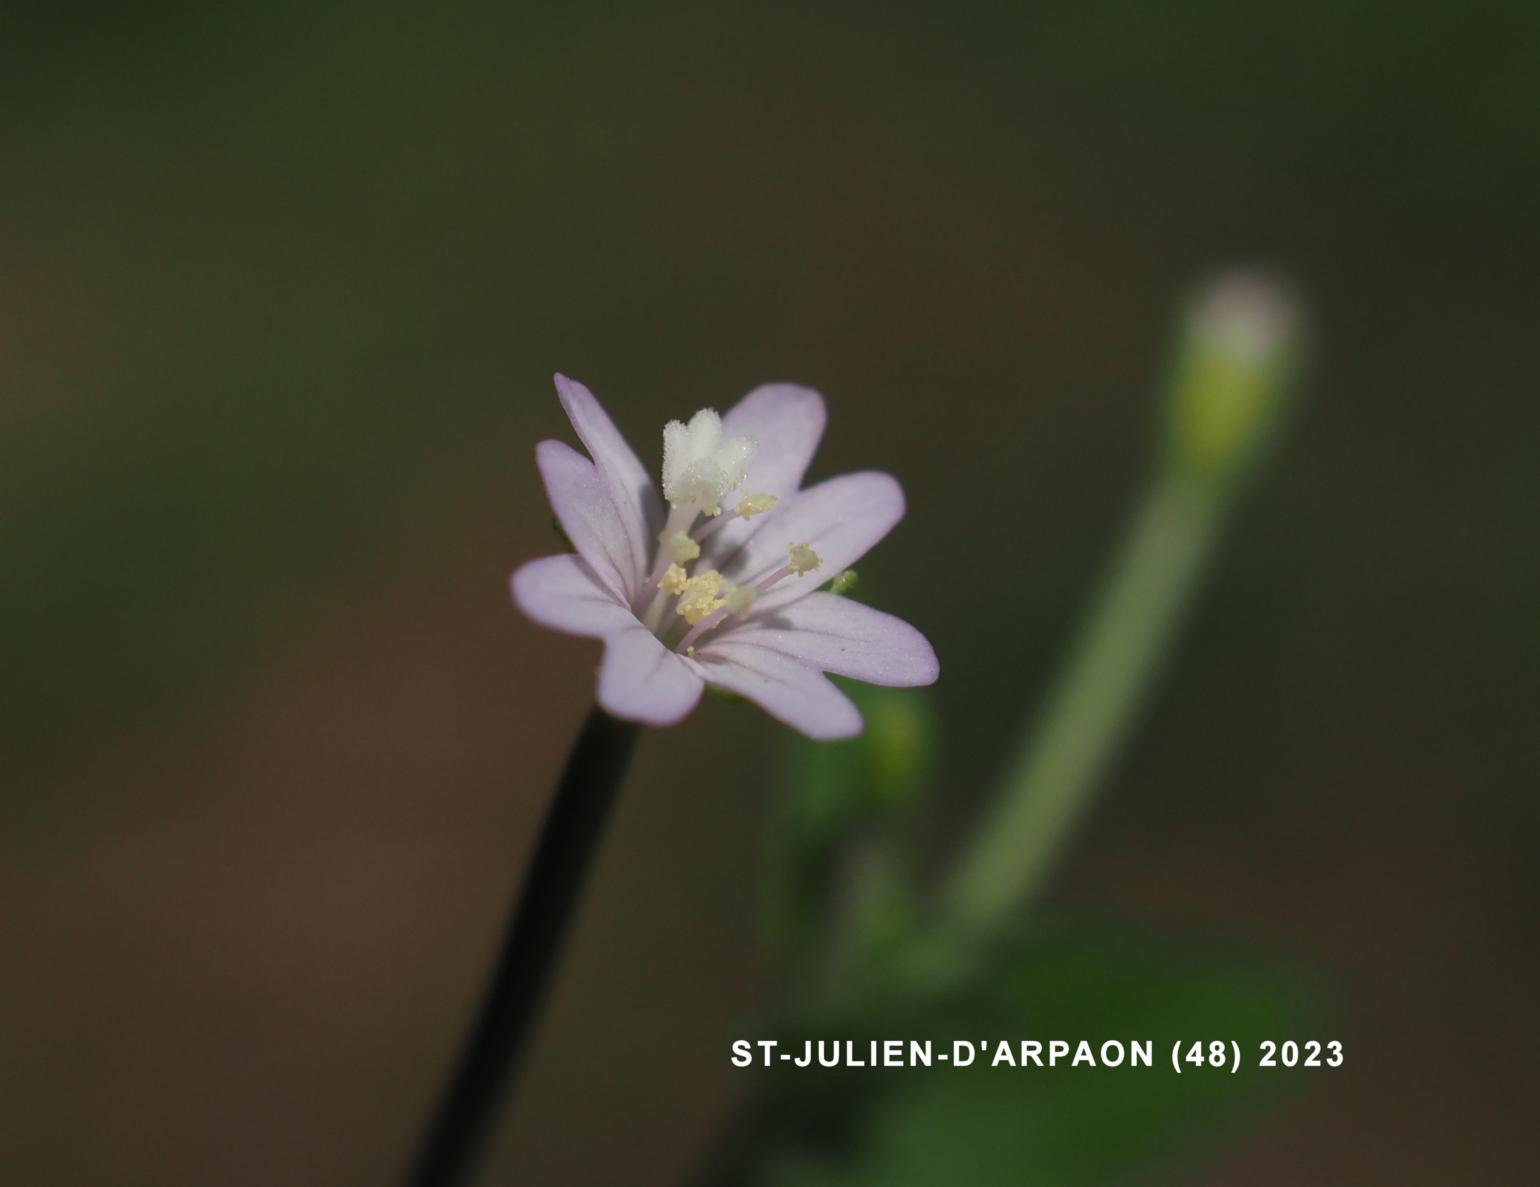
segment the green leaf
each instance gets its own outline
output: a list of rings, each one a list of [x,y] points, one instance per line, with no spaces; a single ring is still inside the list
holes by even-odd
[[[1015,953],[988,978],[930,1017],[907,1024],[900,1037],[932,1038],[937,1051],[951,1052],[953,1039],[988,1040],[990,1050],[969,1067],[887,1068],[865,1072],[813,1069],[786,1074],[778,1087],[794,1096],[807,1077],[844,1078],[843,1087],[821,1095],[827,1107],[846,1110],[845,1124],[835,1117],[803,1118],[802,1133],[841,1134],[841,1140],[821,1149],[783,1147],[763,1181],[773,1187],[931,1187],[947,1182],[979,1187],[1074,1187],[1125,1182],[1137,1170],[1168,1170],[1231,1129],[1278,1090],[1332,1075],[1332,1069],[1258,1069],[1258,1042],[1341,1038],[1311,1027],[1320,1012],[1302,977],[1245,952],[1193,941],[1157,943],[1137,936],[1080,933],[1040,939]],[[1096,1050],[1106,1039],[1150,1042],[1152,1067],[989,1066],[999,1040],[1007,1040],[1019,1060],[1023,1039],[1053,1040],[1088,1040]],[[1239,1073],[1184,1064],[1180,1075],[1171,1068],[1172,1044],[1216,1040],[1239,1042],[1243,1063]]]
[[[901,843],[898,833],[927,787],[934,765],[938,732],[931,699],[924,691],[851,685],[846,689],[862,711],[866,726],[861,736],[842,742],[792,741],[784,783],[770,837],[768,927],[773,947],[792,961],[815,945],[838,904],[833,902],[847,857],[857,845],[891,872]]]

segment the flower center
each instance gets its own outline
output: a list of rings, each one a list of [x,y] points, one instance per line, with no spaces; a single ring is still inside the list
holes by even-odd
[[[773,494],[741,492],[731,510],[723,513],[723,506],[741,485],[757,453],[757,443],[750,437],[723,438],[722,421],[713,409],[697,411],[688,424],[675,420],[665,425],[662,476],[663,493],[671,509],[642,598],[648,604],[641,616],[644,625],[662,639],[674,632],[680,619],[686,627],[675,648],[692,654],[694,641],[732,615],[746,618],[758,596],[789,576],[801,577],[820,568],[822,561],[808,544],[792,544],[786,564],[751,586],[730,584],[716,568],[692,574],[688,567],[702,556],[701,542],[727,522],[772,512],[778,501]]]

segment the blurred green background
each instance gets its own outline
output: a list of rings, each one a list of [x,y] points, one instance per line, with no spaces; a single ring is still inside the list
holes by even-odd
[[[1222,931],[1283,954],[1333,987],[1348,1066],[1293,1079],[1284,1099],[1163,1176],[1206,1184],[1517,1182],[1527,1166],[1535,1073],[1536,596],[1540,147],[1540,7],[1517,4],[1034,5],[324,6],[8,4],[0,29],[0,1179],[25,1184],[388,1183],[402,1164],[463,1023],[551,781],[590,700],[596,646],[537,631],[507,604],[507,572],[554,543],[530,450],[539,437],[571,437],[549,383],[558,368],[592,385],[648,462],[662,422],[779,378],[819,387],[832,413],[814,476],[875,465],[906,483],[910,517],[862,566],[863,595],[923,626],[942,656],[943,819],[957,819],[992,778],[1052,671],[1153,454],[1157,390],[1177,303],[1197,278],[1234,261],[1280,267],[1309,299],[1317,340],[1308,402],[1270,471],[1251,493],[1159,697],[1048,898],[1051,911],[1110,915],[1132,929]],[[726,1061],[766,983],[755,925],[762,838],[785,734],[752,710],[713,702],[681,729],[649,735],[615,821],[520,1109],[500,1140],[492,1182],[675,1184],[696,1163],[744,1080]]]

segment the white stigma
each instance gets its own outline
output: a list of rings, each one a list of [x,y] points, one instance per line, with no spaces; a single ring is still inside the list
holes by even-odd
[[[723,438],[721,417],[713,410],[703,409],[695,414],[687,424],[676,420],[665,425],[662,482],[665,497],[673,508],[691,508],[711,516],[720,515],[723,500],[741,484],[756,455],[756,443],[749,437]]]

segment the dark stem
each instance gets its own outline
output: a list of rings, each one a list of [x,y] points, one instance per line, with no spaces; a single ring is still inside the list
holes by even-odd
[[[748,1183],[761,1151],[761,1143],[768,1128],[769,1111],[763,1098],[756,1096],[742,1096],[735,1102],[708,1149],[704,1162],[688,1181],[692,1187],[743,1187]]]
[[[456,1187],[468,1183],[501,1099],[513,1089],[547,990],[608,813],[635,746],[638,726],[614,719],[597,708],[592,711],[570,755],[542,827],[533,858],[503,940],[494,971],[479,1014],[409,1180],[412,1187]]]

